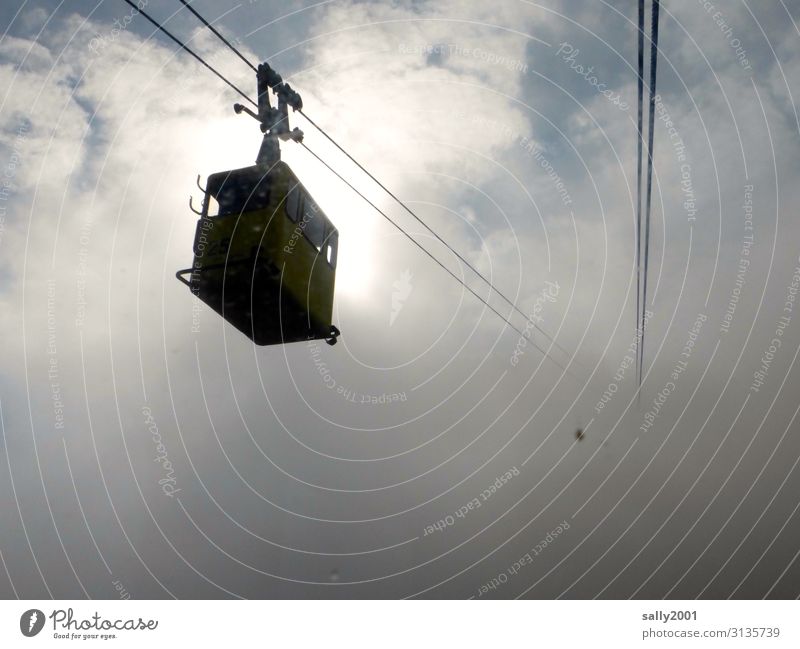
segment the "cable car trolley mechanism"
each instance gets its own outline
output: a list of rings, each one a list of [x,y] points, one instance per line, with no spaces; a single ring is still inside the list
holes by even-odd
[[[233,105],[237,114],[245,112],[257,120],[264,135],[255,166],[213,173],[208,177],[201,210],[197,224],[193,248],[194,258],[192,268],[179,271],[175,274],[196,296],[258,345],[267,345],[319,339],[335,344],[340,331],[331,323],[333,303],[338,240],[337,230],[280,156],[279,140],[302,141],[303,133],[298,127],[290,131],[288,108],[302,109],[302,99],[268,64],[262,63],[257,70],[258,114],[240,104]],[[279,106],[271,107],[268,93],[271,88],[277,97]]]

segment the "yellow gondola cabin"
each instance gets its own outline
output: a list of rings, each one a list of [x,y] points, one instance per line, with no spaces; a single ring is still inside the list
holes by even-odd
[[[209,176],[195,235],[193,268],[177,272],[178,277],[196,296],[258,345],[282,344],[304,340],[323,339],[333,345],[339,333],[332,320],[338,238],[337,230],[284,162],[278,160],[271,166],[256,165]]]

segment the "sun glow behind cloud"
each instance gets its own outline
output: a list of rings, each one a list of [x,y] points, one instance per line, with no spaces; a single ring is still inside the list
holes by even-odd
[[[339,231],[339,242],[336,275],[336,299],[349,303],[357,303],[368,299],[375,287],[377,267],[380,261],[380,251],[374,239],[379,228],[378,220],[380,216],[359,196],[306,151],[301,149],[298,145],[290,142],[283,145],[283,158],[290,166]],[[357,173],[347,173],[338,163],[334,168],[356,187],[364,185],[363,178],[359,179]],[[342,161],[341,153],[337,156],[327,149],[323,158],[330,164],[335,160]]]

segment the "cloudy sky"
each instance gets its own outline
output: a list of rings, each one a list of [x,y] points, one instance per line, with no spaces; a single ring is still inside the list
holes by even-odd
[[[193,2],[251,61],[268,61],[302,94],[306,112],[524,311],[538,313],[551,339],[535,332],[541,354],[296,144],[284,144],[283,156],[341,232],[334,321],[342,332],[338,345],[256,346],[195,299],[173,274],[189,265],[196,220],[187,203],[202,198],[195,177],[253,164],[261,138],[255,123],[231,110],[239,97],[121,0],[78,3],[39,1],[0,5],[0,318],[3,367],[0,379],[0,594],[7,598],[525,598],[797,597],[800,471],[797,287],[800,283],[800,124],[795,99],[800,91],[800,11],[790,3],[664,1],[661,10],[649,276],[644,385],[638,398],[629,349],[635,340],[636,2],[430,0]],[[306,134],[305,142],[519,329],[527,323],[365,176],[298,114],[291,118]],[[175,0],[149,0],[144,8],[247,93],[255,94],[255,75]]]

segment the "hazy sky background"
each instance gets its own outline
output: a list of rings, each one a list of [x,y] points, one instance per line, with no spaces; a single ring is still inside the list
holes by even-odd
[[[201,201],[195,177],[253,164],[261,138],[255,123],[230,109],[239,97],[119,0],[98,3],[32,2],[0,5],[0,287],[2,444],[0,448],[0,595],[28,598],[134,597],[538,598],[797,597],[800,574],[798,371],[800,312],[792,298],[800,276],[800,126],[795,99],[800,90],[800,10],[789,2],[663,2],[658,81],[664,120],[656,120],[649,307],[644,388],[637,402],[632,366],[619,373],[635,335],[636,3],[424,1],[194,2],[253,62],[267,60],[302,94],[306,111],[526,312],[540,307],[544,327],[569,354],[550,348],[560,367],[529,346],[511,363],[520,337],[295,144],[284,144],[282,154],[341,232],[334,321],[343,333],[338,344],[259,348],[195,300],[173,273],[189,266],[196,219],[187,200]],[[247,92],[255,95],[255,75],[174,0],[149,0],[145,9]],[[308,144],[485,297],[488,290],[406,213],[379,191],[298,114]],[[490,303],[504,315],[510,308],[495,295]]]

